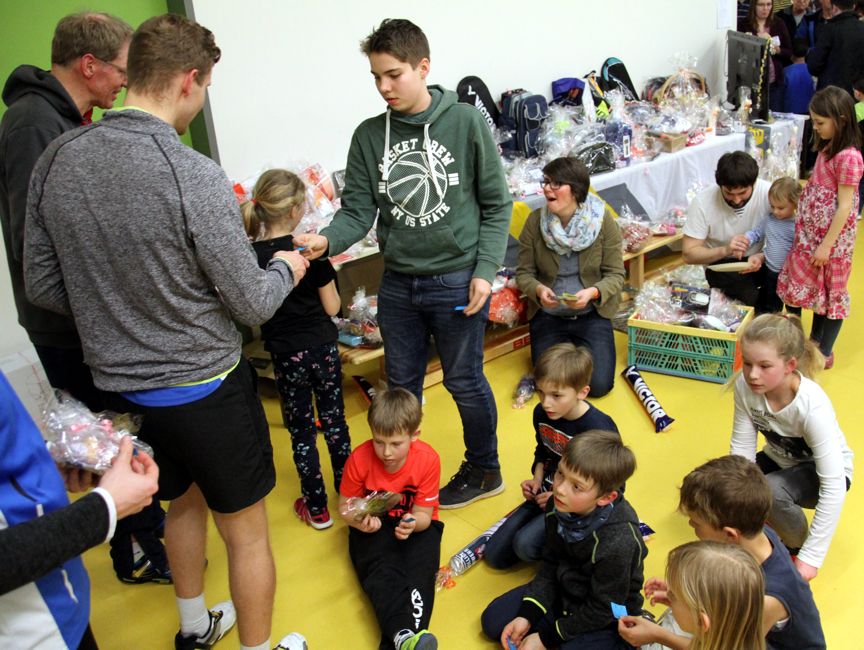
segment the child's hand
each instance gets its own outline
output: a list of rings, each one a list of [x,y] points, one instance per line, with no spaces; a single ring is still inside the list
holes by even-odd
[[[521,483],[522,494],[526,501],[535,501],[535,496],[540,492],[541,482],[537,479],[529,479],[531,480],[526,480]]]
[[[818,573],[818,568],[812,566],[802,561],[796,557],[794,561],[795,568],[796,568],[803,579],[808,582],[815,578]]]
[[[395,535],[398,540],[406,540],[413,532],[416,526],[416,519],[410,513],[406,513],[402,518],[395,530]]]
[[[811,260],[811,265],[818,268],[826,265],[830,256],[831,246],[826,245],[826,242],[823,241],[816,249]]]
[[[538,633],[534,633],[527,636],[518,647],[521,650],[546,650],[546,646],[542,642]]]
[[[306,258],[310,260],[318,258],[328,249],[329,243],[328,239],[324,236],[313,233],[306,233],[293,236],[293,241],[295,248],[303,248],[302,255]]]
[[[545,491],[537,494],[535,498],[535,502],[540,508],[545,510],[548,501],[552,496],[552,491]]]
[[[739,273],[746,274],[756,272],[760,270],[765,258],[764,253],[759,253],[749,256],[747,261],[750,265],[750,268]]]
[[[747,250],[750,246],[749,238],[744,235],[736,235],[732,237],[728,246],[729,252],[729,256],[733,256],[740,260],[742,259]]]
[[[382,523],[380,518],[372,515],[366,515],[356,526],[357,529],[367,533],[372,533],[378,531],[381,527]]]
[[[519,648],[522,640],[530,630],[530,623],[525,617],[517,617],[505,626],[500,639],[502,647],[506,650],[510,649],[510,642],[514,643]]]
[[[559,305],[559,301],[552,289],[539,283],[536,289],[536,295],[542,307],[553,308]]]
[[[638,647],[658,641],[657,632],[661,629],[659,625],[644,618],[633,616],[624,616],[618,619],[618,633],[624,640],[632,646]]]
[[[671,602],[669,600],[667,595],[668,587],[667,583],[663,580],[658,578],[651,578],[644,584],[644,592],[652,606],[658,604],[662,604],[667,606],[671,606]]]

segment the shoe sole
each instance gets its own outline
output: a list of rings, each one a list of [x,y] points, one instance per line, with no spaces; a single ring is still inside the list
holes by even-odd
[[[454,504],[449,504],[447,505],[439,503],[439,509],[442,510],[457,509],[471,504],[482,499],[492,497],[502,493],[505,489],[505,484],[502,479],[501,485],[494,489],[486,492],[481,493],[471,499]]]
[[[332,527],[333,523],[333,519],[332,518],[327,522],[323,524],[318,523],[304,517],[294,509],[294,513],[297,518],[302,522],[317,530],[323,530]]]

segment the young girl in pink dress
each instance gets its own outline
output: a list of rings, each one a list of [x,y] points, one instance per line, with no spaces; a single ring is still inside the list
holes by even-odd
[[[850,299],[847,289],[857,228],[856,218],[858,207],[857,187],[864,171],[861,152],[861,136],[856,123],[854,105],[851,95],[836,86],[828,86],[814,95],[810,104],[810,112],[818,154],[815,166],[799,201],[794,243],[779,276],[777,294],[786,304],[811,309],[814,313],[810,338],[815,341],[826,358],[825,367],[830,369],[834,363],[833,346],[844,319],[848,316]]]

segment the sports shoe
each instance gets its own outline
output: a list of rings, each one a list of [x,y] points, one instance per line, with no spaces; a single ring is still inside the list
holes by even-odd
[[[833,367],[834,363],[834,353],[832,352],[831,354],[825,357],[824,368],[826,370],[830,369]]]
[[[294,512],[299,519],[317,530],[322,530],[333,526],[333,521],[326,506],[320,514],[313,514],[309,508],[305,497],[299,497],[294,503]]]
[[[439,495],[439,509],[452,509],[462,507],[481,499],[500,494],[505,488],[500,470],[487,470],[473,465],[467,461],[463,461],[459,469],[446,486],[441,489]]]
[[[135,563],[131,575],[125,576],[118,574],[117,576],[120,581],[127,584],[142,584],[146,583],[165,584],[173,584],[173,578],[169,567],[161,568],[154,565],[147,557],[142,555]]]
[[[209,612],[210,624],[206,633],[200,637],[184,636],[179,630],[175,638],[175,650],[194,650],[209,649],[225,635],[234,625],[236,621],[236,611],[231,600],[216,604]]]
[[[292,632],[281,639],[279,643],[275,646],[274,650],[307,650],[308,648],[307,642],[304,636],[296,632]]]
[[[438,646],[437,638],[432,633],[427,630],[421,630],[402,640],[398,647],[398,650],[437,650]]]

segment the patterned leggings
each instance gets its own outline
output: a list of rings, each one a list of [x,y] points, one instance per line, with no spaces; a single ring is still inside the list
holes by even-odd
[[[322,476],[316,443],[317,429],[312,400],[314,394],[318,415],[329,452],[337,493],[340,484],[344,466],[351,451],[351,441],[344,413],[341,364],[335,342],[305,350],[286,354],[272,354],[276,384],[280,396],[285,424],[291,435],[293,456],[300,480],[301,491],[311,512],[318,515],[327,505],[327,493]]]

